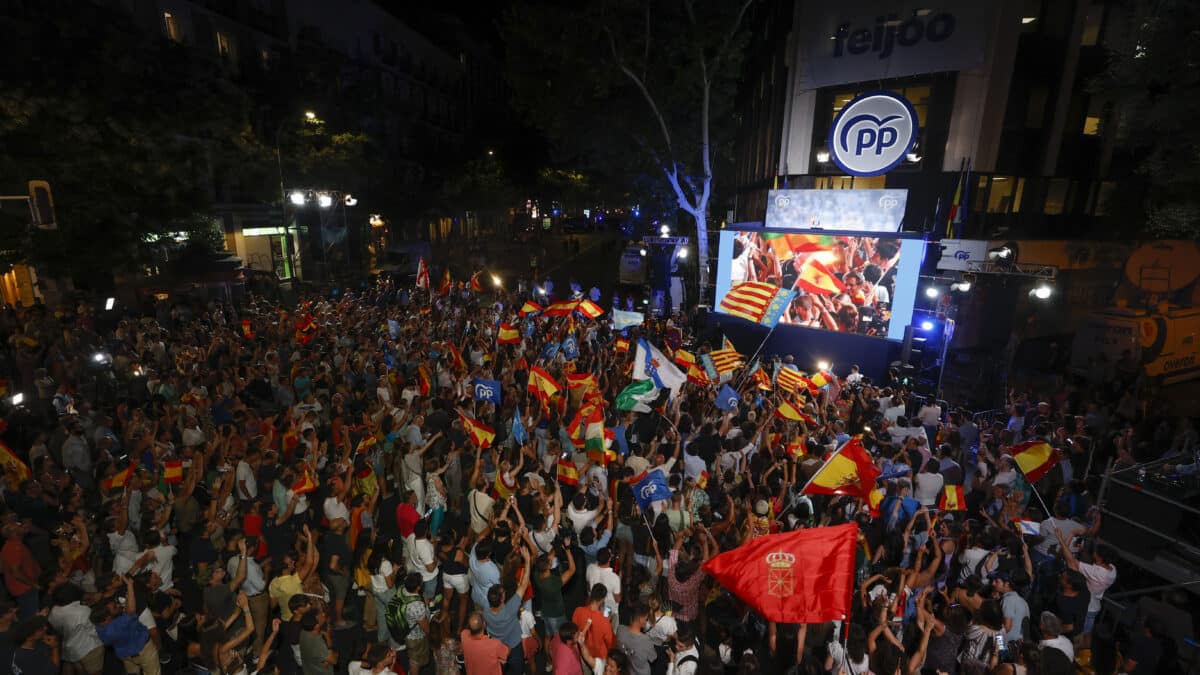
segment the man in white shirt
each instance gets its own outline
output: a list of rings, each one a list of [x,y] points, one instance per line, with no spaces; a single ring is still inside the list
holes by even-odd
[[[1117,579],[1117,571],[1113,562],[1117,555],[1113,548],[1105,544],[1097,544],[1093,554],[1093,564],[1083,563],[1076,558],[1062,532],[1058,531],[1056,535],[1059,542],[1060,554],[1069,568],[1079,571],[1086,580],[1090,598],[1083,633],[1090,634],[1101,608],[1104,593]]]
[[[1062,622],[1055,614],[1049,611],[1043,611],[1040,616],[1040,623],[1042,638],[1038,647],[1058,649],[1065,655],[1069,662],[1074,662],[1074,645],[1070,639],[1061,635],[1062,629]]]
[[[1043,521],[1039,526],[1039,534],[1042,540],[1033,547],[1035,551],[1044,556],[1049,556],[1052,548],[1057,545],[1057,532],[1063,532],[1063,539],[1069,543],[1074,536],[1086,529],[1083,525],[1070,519],[1068,505],[1063,502],[1057,502],[1054,507],[1054,516]]]
[[[162,541],[160,533],[155,529],[146,534],[147,548],[131,568],[131,574],[142,568],[151,569],[161,580],[159,588],[164,591],[173,589],[173,560],[177,552],[177,548]]]
[[[862,381],[864,376],[861,373],[857,364],[851,366],[850,373],[845,377],[847,385],[854,385]]]
[[[608,592],[605,599],[605,605],[612,615],[616,615],[621,597],[621,579],[611,567],[611,550],[605,546],[597,552],[597,562],[587,566],[586,575],[587,586],[590,588],[598,584],[604,585]]]
[[[240,501],[244,502],[256,499],[258,495],[256,476],[256,472],[260,461],[258,448],[252,446],[247,449],[245,456],[237,465],[235,477],[235,483],[237,495]]]
[[[581,534],[584,528],[596,522],[599,519],[600,509],[587,509],[586,504],[587,500],[586,495],[580,492],[573,497],[572,502],[568,505],[567,514],[567,518],[571,523],[576,535]]]
[[[66,584],[56,589],[53,595],[54,605],[48,616],[48,622],[57,632],[63,641],[61,656],[63,660],[74,665],[88,675],[98,675],[103,671],[104,661],[104,646],[99,637],[95,626],[90,619],[91,608],[80,603],[84,593],[79,587],[72,584]]]
[[[429,529],[427,520],[422,519],[416,523],[412,534],[405,538],[404,545],[406,556],[406,565],[408,573],[419,573],[422,580],[422,595],[426,600],[430,600],[436,595],[437,589],[438,568],[436,555],[434,547],[428,537]]]
[[[667,675],[695,675],[698,669],[699,653],[695,637],[695,630],[690,623],[680,624],[672,641],[673,643],[668,650],[668,664]]]

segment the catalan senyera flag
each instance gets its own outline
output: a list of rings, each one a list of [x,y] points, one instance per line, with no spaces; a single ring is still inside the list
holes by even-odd
[[[557,479],[559,483],[573,486],[577,486],[579,482],[579,475],[578,468],[570,459],[560,458],[557,464]]]
[[[485,449],[490,447],[495,437],[495,430],[479,421],[470,418],[460,412],[460,417],[462,421],[464,428],[478,447]]]
[[[527,388],[545,406],[549,406],[549,401],[552,396],[560,391],[560,389],[555,380],[542,368],[535,366],[530,367]]]
[[[1009,447],[1007,452],[1011,455],[1029,483],[1036,483],[1057,464],[1060,458],[1050,444],[1041,440],[1034,440]]]
[[[163,463],[163,479],[165,483],[174,484],[182,482],[183,478],[183,464],[181,460],[168,461]]]
[[[629,350],[629,340],[625,338],[617,338],[615,342],[615,351],[618,353],[627,353]]]
[[[304,467],[301,474],[293,483],[292,490],[295,494],[304,494],[312,492],[319,486],[308,467]]]
[[[724,313],[764,325],[774,327],[795,296],[795,291],[784,289],[769,283],[761,282],[742,282],[734,285],[720,302],[719,310]]]
[[[105,479],[101,483],[102,490],[109,491],[124,488],[135,471],[135,465],[131,464],[122,470]]]
[[[742,355],[732,348],[723,348],[721,349],[712,351],[710,354],[717,372],[722,375],[730,372],[743,365]]]
[[[422,256],[418,261],[418,267],[415,282],[415,286],[421,289],[428,290],[430,286],[430,281],[428,265]]]
[[[484,290],[482,284],[479,279],[481,272],[476,272],[471,276],[470,281],[470,290],[474,292],[481,292]]]
[[[837,526],[801,529],[781,534],[760,536],[743,545],[716,556],[704,564],[703,571],[768,620],[783,623],[820,623],[847,618],[850,614],[854,589],[858,534],[857,524],[849,523]]]
[[[803,262],[799,269],[799,274],[796,281],[796,286],[810,293],[825,295],[844,292],[846,288],[843,284],[826,265],[816,258],[810,257]]]
[[[589,319],[596,319],[604,315],[605,311],[600,305],[588,299],[580,301],[577,308],[581,315]]]
[[[964,493],[963,486],[959,485],[946,485],[939,500],[939,508],[943,511],[963,511],[967,509]]]
[[[776,381],[782,391],[793,392],[800,386],[805,386],[806,378],[797,370],[793,368],[784,366],[780,368],[776,377]]]
[[[517,344],[521,342],[521,335],[519,329],[506,323],[501,322],[497,334],[497,340],[498,344]]]
[[[543,308],[538,304],[532,301],[526,300],[520,309],[519,312],[522,317],[541,312]]]
[[[573,300],[569,301],[554,301],[542,311],[544,316],[552,317],[567,316],[577,309],[580,301]]]
[[[870,455],[862,444],[861,437],[856,436],[841,447],[817,470],[803,490],[803,494],[823,494],[850,495],[868,499],[880,472],[874,465]]]
[[[443,276],[439,288],[439,293],[443,295],[449,295],[452,289],[453,284],[452,283],[450,271],[448,265],[444,270]]]
[[[22,483],[32,477],[32,473],[29,467],[4,443],[0,440],[0,468],[7,472],[16,479],[18,483]],[[15,489],[16,485],[9,486]]]
[[[255,336],[252,325],[252,321],[248,319],[241,320],[241,328],[242,334],[245,339],[251,340],[255,338]]]

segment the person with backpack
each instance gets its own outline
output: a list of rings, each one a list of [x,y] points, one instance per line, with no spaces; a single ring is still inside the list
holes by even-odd
[[[700,650],[696,642],[695,629],[691,623],[686,621],[679,623],[677,631],[673,640],[674,648],[668,650],[669,665],[667,671],[667,675],[695,675],[699,669],[701,658]]]
[[[417,672],[430,661],[430,653],[428,637],[430,613],[421,595],[422,582],[420,573],[413,572],[406,576],[402,587],[398,589],[388,604],[386,615],[386,622],[393,641],[403,644],[407,657],[407,671]]]

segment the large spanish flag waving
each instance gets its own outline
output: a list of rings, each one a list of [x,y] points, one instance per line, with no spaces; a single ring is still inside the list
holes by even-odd
[[[506,323],[501,322],[499,328],[497,335],[497,340],[498,344],[517,344],[521,342],[521,337],[519,329]]]
[[[1030,483],[1035,483],[1039,480],[1057,464],[1060,458],[1050,444],[1041,440],[1033,440],[1010,447],[1008,451],[1012,456],[1020,469]]]
[[[768,620],[786,623],[818,623],[849,618],[853,593],[858,529],[854,522],[838,526],[803,529],[783,534],[760,536],[746,544],[716,556],[703,565],[703,569],[722,585]]]
[[[844,292],[845,288],[841,281],[825,265],[815,258],[808,258],[800,267],[798,277],[796,281],[796,286],[810,293],[821,294],[830,294]]]
[[[821,494],[850,495],[868,499],[880,472],[874,465],[870,455],[862,444],[860,436],[856,436],[841,447],[816,472],[802,491],[805,494]]]
[[[543,369],[536,366],[532,366],[529,371],[529,375],[527,387],[544,406],[549,406],[549,399],[560,390],[555,380]]]
[[[945,485],[942,496],[939,501],[939,508],[943,511],[964,511],[967,509],[963,487],[960,485]]]
[[[485,449],[490,447],[495,437],[495,431],[490,427],[476,420],[470,418],[460,412],[460,417],[462,421],[464,428],[478,447]]]

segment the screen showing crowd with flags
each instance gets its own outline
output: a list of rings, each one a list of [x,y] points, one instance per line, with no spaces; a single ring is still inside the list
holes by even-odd
[[[898,236],[864,236],[817,231],[725,230],[721,232],[716,291],[716,311],[770,326],[781,324],[901,340],[906,326],[911,322],[924,246],[923,240]]]

